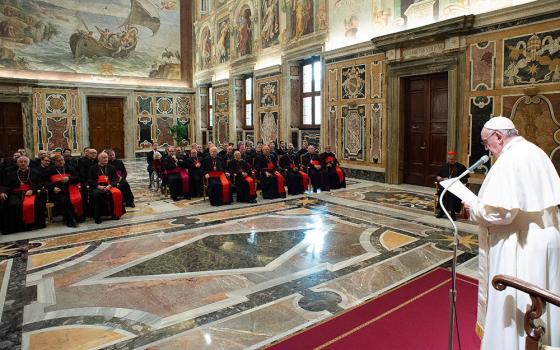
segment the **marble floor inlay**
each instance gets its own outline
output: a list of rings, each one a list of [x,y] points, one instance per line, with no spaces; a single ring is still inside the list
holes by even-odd
[[[144,162],[127,160],[131,185],[137,197],[137,207],[118,221],[109,221],[98,227],[88,223],[68,232],[57,222],[40,231],[1,237],[0,250],[0,349],[255,349],[263,347],[379,295],[439,266],[449,266],[452,256],[452,236],[445,221],[435,220],[429,211],[428,195],[360,180],[349,181],[347,189],[285,198],[281,200],[258,200],[257,205],[239,204],[215,208],[202,199],[174,202],[157,193],[148,190]],[[461,271],[468,273],[476,269],[477,238],[474,226],[462,222],[459,240],[459,261],[464,264]]]

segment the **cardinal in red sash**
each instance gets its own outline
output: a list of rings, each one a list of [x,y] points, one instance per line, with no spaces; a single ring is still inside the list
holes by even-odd
[[[118,182],[118,177],[114,168],[108,162],[108,157],[107,153],[103,152],[98,155],[98,164],[92,166],[89,170],[88,182],[91,193],[91,203],[93,211],[93,216],[97,224],[101,224],[103,215],[112,216],[113,219],[119,219],[122,215],[124,211],[123,200],[121,191],[117,188]]]
[[[313,145],[308,146],[308,151],[302,158],[302,165],[306,170],[313,188],[313,192],[317,192],[320,188],[321,191],[328,191],[329,189],[328,184],[325,178],[325,173],[318,156]]]
[[[8,172],[4,180],[5,187],[4,192],[0,195],[5,201],[5,212],[6,218],[4,228],[4,233],[11,233],[30,230],[45,227],[45,204],[39,192],[41,190],[42,180],[40,173],[33,169],[29,169],[29,159],[25,156],[20,156],[16,163],[17,167]]]
[[[76,221],[83,221],[84,214],[80,184],[80,179],[75,169],[69,165],[65,164],[65,160],[62,156],[57,154],[53,158],[54,165],[45,170],[46,186],[49,192],[49,200],[54,203],[55,209],[62,213],[64,221],[68,227],[76,227]]]
[[[127,171],[125,166],[122,160],[116,158],[116,154],[113,148],[105,151],[107,152],[109,159],[109,164],[114,167],[118,178],[118,188],[122,193],[123,199],[126,206],[134,208],[135,207],[134,200],[134,196],[132,192],[131,188],[127,180]]]
[[[307,174],[300,169],[299,163],[299,159],[295,151],[292,143],[288,143],[288,147],[286,152],[279,158],[279,164],[284,172],[287,186],[288,190],[288,194],[293,195],[301,194],[307,191],[309,183],[309,178]]]
[[[211,205],[220,206],[218,205],[230,204],[232,201],[232,197],[231,184],[229,180],[230,174],[226,170],[223,160],[218,155],[218,149],[213,145],[209,150],[210,156],[205,158],[202,163],[202,171],[208,182],[208,194]]]
[[[325,173],[325,186],[329,187],[329,189],[337,189],[346,187],[345,176],[344,172],[340,166],[336,157],[332,151],[330,146],[325,146],[325,152],[321,153],[319,157],[320,162]]]
[[[230,161],[228,165],[228,171],[234,178],[237,202],[256,203],[256,186],[254,178],[254,173],[249,163],[243,159],[242,159],[240,150],[233,153],[233,160]]]
[[[284,183],[284,177],[280,174],[276,155],[270,151],[270,146],[265,144],[262,148],[262,154],[257,157],[256,163],[257,170],[260,174],[261,187],[262,191],[262,195],[264,199],[286,198],[286,193]]]

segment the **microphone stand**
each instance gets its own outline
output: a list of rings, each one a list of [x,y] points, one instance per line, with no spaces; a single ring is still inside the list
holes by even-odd
[[[451,187],[463,177],[469,173],[471,169],[467,169],[460,175],[453,180],[448,186],[444,188],[439,198],[439,202],[442,209],[445,214],[450,222],[452,223],[454,231],[453,244],[453,251],[452,274],[452,283],[450,291],[450,312],[449,321],[448,344],[448,350],[452,350],[453,348],[454,322],[455,318],[456,287],[456,269],[457,261],[458,239],[458,230],[456,224],[443,204],[444,204],[443,199],[449,188]]]

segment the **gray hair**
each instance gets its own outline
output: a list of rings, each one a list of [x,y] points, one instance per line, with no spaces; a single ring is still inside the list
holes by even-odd
[[[492,131],[501,133],[505,138],[519,136],[519,133],[517,129],[505,129],[501,130],[492,130]]]

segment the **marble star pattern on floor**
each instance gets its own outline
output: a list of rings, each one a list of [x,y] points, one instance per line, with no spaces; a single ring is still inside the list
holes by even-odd
[[[148,191],[144,161],[127,161],[130,182],[136,195],[137,207],[127,213],[121,221],[108,221],[100,227],[86,223],[74,231],[67,231],[57,222],[32,236],[21,234],[0,237],[0,349],[246,349],[260,348],[361,303],[436,267],[449,265],[452,254],[452,238],[444,220],[435,219],[429,208],[430,192],[349,179],[348,189],[271,201],[259,200],[258,204],[213,208],[201,198],[173,203],[159,193]],[[462,231],[459,241],[460,261],[466,262],[462,271],[472,274],[476,268],[477,243],[474,226],[460,222]]]

